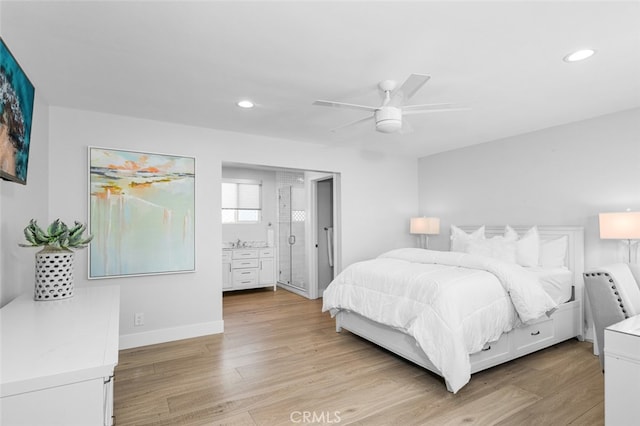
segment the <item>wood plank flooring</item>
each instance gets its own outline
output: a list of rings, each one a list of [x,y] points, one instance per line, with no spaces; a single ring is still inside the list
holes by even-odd
[[[352,425],[600,425],[604,423],[603,389],[604,378],[590,343],[572,340],[473,375],[470,383],[454,395],[448,392],[441,378],[348,332],[336,333],[333,319],[321,310],[321,300],[311,301],[287,291],[262,289],[224,294],[225,333],[121,351],[115,384],[115,412],[117,425],[307,425],[311,424]]]

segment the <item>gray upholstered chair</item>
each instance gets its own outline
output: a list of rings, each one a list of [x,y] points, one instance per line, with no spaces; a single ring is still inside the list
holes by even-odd
[[[632,316],[640,314],[640,288],[637,280],[637,270],[632,270],[628,264],[620,263],[591,270],[584,273],[585,286],[590,305],[595,331],[601,366],[604,372],[604,329],[609,326]]]

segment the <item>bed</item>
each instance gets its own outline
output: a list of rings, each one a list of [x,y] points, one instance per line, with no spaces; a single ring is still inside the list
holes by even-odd
[[[564,249],[555,264],[535,265],[498,259],[482,251],[472,253],[472,245],[485,249],[493,242],[502,244],[507,235],[504,226],[463,226],[454,228],[468,238],[482,229],[486,240],[476,244],[472,241],[463,249],[447,252],[409,248],[389,251],[374,259],[353,264],[340,273],[323,294],[323,311],[329,311],[335,319],[337,332],[345,329],[378,345],[443,377],[449,392],[457,393],[470,379],[472,374],[572,338],[583,340],[584,327],[583,310],[584,287],[582,277],[584,266],[583,254],[584,239],[582,227],[564,226],[509,227],[519,248],[535,228],[536,238],[535,243],[542,263],[543,253],[562,242]],[[406,297],[405,291],[412,293],[412,298]]]

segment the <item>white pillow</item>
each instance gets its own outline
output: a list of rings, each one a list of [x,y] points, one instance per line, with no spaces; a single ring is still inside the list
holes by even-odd
[[[539,261],[540,266],[547,268],[560,267],[565,266],[565,261],[567,250],[568,240],[567,236],[563,236],[556,239],[541,242],[540,246]]]
[[[529,267],[538,266],[539,262],[540,242],[539,234],[536,226],[529,229],[522,237],[518,238],[518,233],[511,227],[507,224],[504,235],[505,239],[512,241],[516,241],[516,263],[525,267]]]
[[[466,252],[466,247],[469,241],[479,239],[485,239],[485,228],[486,227],[482,226],[468,235],[466,232],[454,225],[451,225],[451,251],[462,252]]]
[[[516,263],[516,251],[517,243],[512,240],[508,240],[500,235],[489,239],[472,239],[467,242],[466,252],[470,254],[479,255],[513,263]]]

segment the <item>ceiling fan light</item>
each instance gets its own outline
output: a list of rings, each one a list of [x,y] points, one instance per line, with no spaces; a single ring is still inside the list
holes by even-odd
[[[400,130],[402,126],[402,122],[399,120],[384,120],[376,123],[376,130],[383,133],[394,133]]]
[[[394,107],[390,107],[386,106],[379,109],[375,111],[376,130],[383,133],[392,133],[396,132],[400,130],[402,126],[402,113],[401,109]]]

